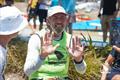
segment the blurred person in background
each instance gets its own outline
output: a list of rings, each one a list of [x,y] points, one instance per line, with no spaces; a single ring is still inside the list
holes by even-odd
[[[68,15],[69,19],[69,24],[67,28],[66,26],[66,31],[68,27],[68,31],[71,35],[72,33],[72,23],[75,22],[76,22],[75,11],[76,0],[59,0],[59,5],[61,5],[66,11]]]
[[[38,0],[36,7],[37,9],[37,14],[39,18],[39,24],[40,22],[39,29],[40,31],[43,27],[43,22],[46,22],[47,12],[48,12],[48,8],[50,5],[49,1],[50,2],[49,0]]]
[[[33,32],[33,34],[36,29],[36,22],[37,16],[36,11],[37,11],[36,7],[38,0],[29,0],[28,2],[27,11],[28,15],[28,19],[29,25]],[[30,20],[33,19],[33,27],[30,23]]]
[[[103,33],[103,42],[106,42],[107,38],[107,34],[110,30],[110,26],[111,28],[110,24],[110,20],[115,19],[118,13],[120,6],[120,0],[101,0],[100,7],[98,14],[98,16],[101,20],[102,29]],[[110,39],[111,40],[109,36],[109,42],[110,44],[111,42]]]
[[[4,69],[6,65],[7,53],[7,45],[12,39],[16,37],[19,31],[20,31],[27,26],[27,20],[22,16],[20,11],[15,7],[11,6],[3,6],[5,7],[1,7],[0,10],[0,80],[5,80],[4,77]]]

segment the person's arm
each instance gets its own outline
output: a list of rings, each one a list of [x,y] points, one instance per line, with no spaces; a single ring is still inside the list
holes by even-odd
[[[102,73],[101,80],[106,80],[107,75],[109,72],[110,67],[113,61],[114,61],[114,57],[110,54],[103,65],[103,69],[101,73]]]
[[[120,9],[120,0],[117,0],[118,4],[117,8],[118,12]]]
[[[86,64],[84,60],[84,56],[83,58],[84,54],[83,52],[84,50],[84,46],[79,42],[80,40],[81,39],[76,36],[67,36],[68,40],[68,45],[66,45],[70,47],[68,47],[68,51],[72,57],[73,58],[75,67],[77,72],[83,74],[85,73],[87,65],[86,67]]]
[[[32,2],[32,0],[30,0],[28,1],[27,10],[26,11],[28,12]]]
[[[100,11],[103,7],[103,4],[104,2],[105,1],[101,0],[100,7]]]
[[[31,36],[30,40],[29,38],[28,48],[26,60],[24,66],[24,71],[27,76],[30,76],[30,74],[36,71],[37,69],[38,71],[38,69],[41,65],[43,61],[40,57],[40,46],[42,46],[37,44],[40,44],[40,37],[39,39],[38,35],[34,35],[32,36]]]
[[[100,8],[98,13],[98,17],[102,16],[101,15],[101,9],[102,11],[104,1],[102,0],[101,0],[100,4]]]
[[[117,0],[117,1],[116,5],[117,3],[116,10],[114,13],[114,17],[117,17],[118,13],[120,9],[120,0]]]
[[[87,68],[86,63],[83,59],[79,62],[77,62],[74,60],[75,67],[77,72],[83,74],[86,72],[86,66]]]
[[[120,48],[114,45],[113,44],[113,48],[120,53]]]
[[[109,72],[109,70],[111,66],[115,59],[114,57],[116,56],[114,56],[115,52],[116,51],[120,52],[120,48],[116,47],[118,46],[113,46],[112,52],[108,57],[103,66],[103,70],[101,78],[101,80],[106,80],[106,77]]]

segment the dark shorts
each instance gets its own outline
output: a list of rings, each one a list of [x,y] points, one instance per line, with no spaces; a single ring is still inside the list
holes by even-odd
[[[32,17],[36,16],[36,9],[32,8],[31,7],[28,15]]]
[[[110,73],[107,74],[107,80],[112,80],[113,76],[118,75],[116,74],[120,74],[120,70],[116,69],[117,68],[112,68],[110,72]]]
[[[30,8],[28,15],[28,21],[29,23],[30,19],[34,18],[35,19],[37,15],[36,13],[36,9]]]
[[[41,22],[42,24],[44,19],[46,22],[46,19],[48,10],[44,9],[39,9],[37,13],[37,14],[39,17],[40,24]]]

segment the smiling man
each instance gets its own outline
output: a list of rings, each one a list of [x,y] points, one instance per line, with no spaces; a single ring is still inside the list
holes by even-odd
[[[86,69],[86,64],[83,58],[84,53],[83,55],[84,46],[82,46],[80,42],[80,38],[76,37],[74,37],[71,35],[65,32],[65,28],[68,24],[68,16],[65,11],[63,7],[59,6],[55,6],[48,9],[47,23],[48,27],[47,29],[44,29],[31,36],[31,37],[28,44],[28,51],[26,61],[24,67],[24,72],[28,75],[30,80],[70,80],[70,78],[68,76],[69,61],[70,56],[74,58],[73,59],[76,69],[79,73],[85,73]]]

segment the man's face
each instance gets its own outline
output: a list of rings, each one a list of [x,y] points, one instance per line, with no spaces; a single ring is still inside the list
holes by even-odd
[[[56,14],[55,14],[52,16],[48,18],[48,21],[50,26],[54,33],[55,32],[57,34],[58,34],[62,33],[66,26],[67,26],[67,20],[68,22],[67,18],[68,19],[66,14],[62,13],[58,13]]]

